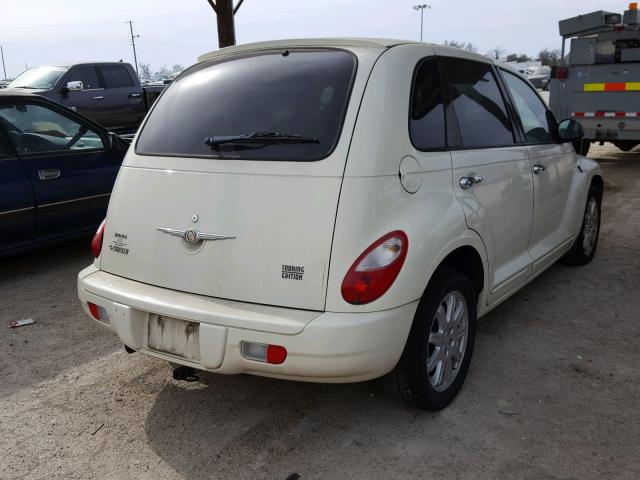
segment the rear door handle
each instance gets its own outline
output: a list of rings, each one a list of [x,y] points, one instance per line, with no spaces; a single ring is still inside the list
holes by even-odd
[[[58,169],[46,169],[44,170],[38,170],[38,176],[40,180],[50,180],[58,178],[61,176],[61,171]]]
[[[536,175],[545,171],[547,167],[546,165],[542,164],[534,164],[532,169],[534,174],[536,174]]]
[[[470,176],[465,176],[460,179],[459,183],[462,189],[467,189],[471,187],[475,184],[479,183],[483,181],[483,177],[481,176],[476,175],[472,175]]]
[[[104,98],[104,96],[94,96],[93,99],[96,100],[103,100]]]
[[[142,96],[142,94],[140,93],[131,93],[130,95],[129,93],[129,98],[138,98]]]

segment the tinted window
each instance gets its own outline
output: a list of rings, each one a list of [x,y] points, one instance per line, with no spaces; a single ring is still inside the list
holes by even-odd
[[[131,87],[135,85],[128,71],[125,67],[117,66],[102,66],[104,67],[99,67],[105,83],[105,88],[116,88]]]
[[[68,75],[65,80],[66,82],[77,81],[83,81],[83,89],[95,89],[100,88],[97,75],[94,67],[76,67]]]
[[[441,58],[440,63],[449,91],[449,95],[457,116],[463,147],[486,147],[510,145],[514,143],[513,130],[512,125],[506,110],[505,104],[490,64],[451,58]]]
[[[346,110],[351,83],[355,70],[355,58],[347,52],[328,50],[278,50],[204,63],[191,69],[173,82],[157,102],[140,135],[136,149],[137,153],[148,154],[267,160],[286,160],[311,161],[323,158],[331,152],[337,142]],[[207,137],[234,136],[250,134],[256,132],[277,132],[316,138],[320,143],[293,144],[225,145],[216,150],[208,147],[204,142]]]
[[[555,134],[557,127],[554,117],[531,87],[522,79],[506,71],[503,71],[503,76],[512,97],[514,105],[522,124],[525,136],[526,143],[546,143],[555,141]]]
[[[46,107],[39,105],[17,103],[0,106],[0,127],[7,133],[7,137],[18,153],[27,154],[32,153],[102,149],[103,143],[100,135],[72,119]]]
[[[434,58],[423,61],[418,65],[414,80],[411,102],[410,133],[411,139],[415,147],[421,150],[445,148],[445,118],[441,84],[436,60]]]

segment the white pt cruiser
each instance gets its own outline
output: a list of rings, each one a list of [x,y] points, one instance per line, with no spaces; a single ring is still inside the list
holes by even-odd
[[[119,172],[106,219],[93,240],[95,262],[79,274],[78,289],[83,308],[94,320],[114,331],[128,348],[189,368],[227,374],[247,373],[283,379],[320,382],[359,382],[387,375],[403,399],[418,408],[441,409],[456,397],[471,362],[477,320],[560,259],[572,264],[586,264],[593,257],[598,239],[603,181],[597,163],[576,154],[571,142],[581,136],[581,127],[571,119],[558,123],[531,85],[519,74],[484,57],[430,44],[391,40],[329,39],[266,42],[227,48],[203,56],[168,87],[143,123]]]

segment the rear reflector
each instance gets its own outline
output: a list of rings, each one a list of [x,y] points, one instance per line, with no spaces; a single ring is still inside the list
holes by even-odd
[[[96,319],[105,323],[109,323],[109,317],[108,313],[106,309],[100,306],[90,302],[87,302],[88,307],[92,317]]]
[[[261,362],[273,364],[281,364],[286,360],[287,352],[285,348],[281,346],[243,341],[241,344],[241,352],[242,356],[248,359]]]

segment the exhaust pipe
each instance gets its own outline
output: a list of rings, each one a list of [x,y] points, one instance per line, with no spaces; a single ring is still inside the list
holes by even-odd
[[[179,381],[183,381],[192,382],[199,381],[198,373],[200,370],[195,369],[191,367],[185,366],[180,366],[173,369],[173,379]]]

